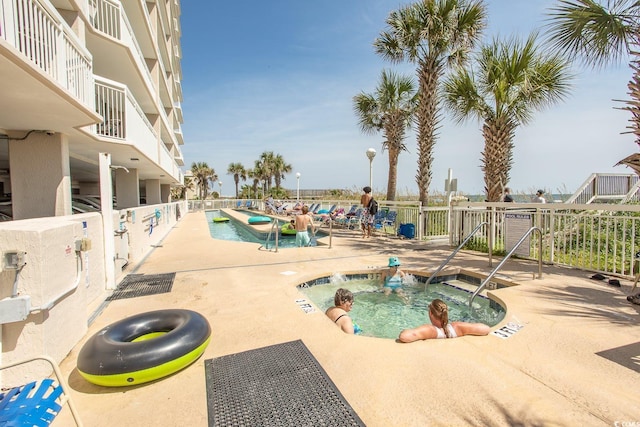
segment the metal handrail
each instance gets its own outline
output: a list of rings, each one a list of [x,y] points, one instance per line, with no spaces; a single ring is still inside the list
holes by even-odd
[[[431,281],[449,262],[459,251],[483,225],[488,225],[487,221],[481,223],[477,226],[474,229],[455,250],[451,253],[437,269],[432,273],[425,283],[425,293],[428,285]]]
[[[538,279],[542,278],[542,231],[538,227],[534,226],[529,229],[520,239],[517,243],[489,275],[478,287],[471,296],[468,303],[469,307],[471,307],[474,298],[482,291],[497,272],[506,262],[515,251],[534,230],[539,233],[538,250]]]
[[[271,227],[264,244],[259,247],[258,249],[265,248],[269,251],[268,243],[274,230],[279,223],[277,219],[273,218],[272,226]],[[275,234],[275,252],[278,252],[278,239],[279,235],[278,230],[276,230],[274,236]]]

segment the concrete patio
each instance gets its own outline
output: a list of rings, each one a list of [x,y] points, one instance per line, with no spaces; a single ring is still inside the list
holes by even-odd
[[[401,344],[392,340],[343,334],[322,312],[306,314],[294,301],[302,297],[295,285],[309,279],[338,272],[363,270],[384,266],[389,255],[400,256],[404,269],[431,272],[453,251],[448,245],[403,240],[382,236],[362,240],[358,231],[335,230],[331,246],[285,249],[274,252],[258,250],[258,244],[212,240],[204,212],[188,213],[136,269],[135,273],[153,274],[177,272],[171,293],[114,301],[101,306],[86,336],[61,364],[85,426],[207,426],[207,414],[204,367],[206,359],[299,339],[305,344],[367,426],[587,426],[640,425],[640,306],[625,301],[632,282],[623,279],[621,288],[590,279],[591,272],[545,265],[542,279],[535,278],[537,263],[509,260],[498,275],[519,285],[490,292],[508,308],[503,324],[515,320],[525,326],[506,340],[492,335]],[[213,337],[203,356],[186,369],[153,383],[121,388],[105,388],[88,383],[77,373],[76,358],[86,339],[105,326],[133,314],[164,308],[187,308],[203,314],[210,322]],[[487,255],[465,252],[457,255],[450,265],[486,274],[490,272]],[[52,425],[61,426],[73,425],[67,408]]]

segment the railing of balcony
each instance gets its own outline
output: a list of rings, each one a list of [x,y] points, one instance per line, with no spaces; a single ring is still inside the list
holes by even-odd
[[[91,94],[92,80],[92,65],[89,52],[84,48],[74,33],[58,15],[55,9],[51,8],[48,2],[42,2],[35,0],[5,0],[0,3],[0,35],[20,52],[30,61],[71,93],[84,104],[89,107],[93,107]]]
[[[126,95],[124,89],[113,86],[103,82],[96,82],[95,87],[95,96],[96,110],[104,119],[103,123],[96,125],[96,134],[111,138],[126,139],[125,106]]]
[[[95,29],[117,39],[127,46],[132,46],[137,54],[139,69],[145,73],[147,82],[153,82],[151,74],[145,65],[145,58],[141,48],[134,35],[133,29],[129,21],[120,4],[109,0],[90,0],[90,9],[92,12],[91,22]],[[168,117],[163,108],[159,108],[158,113],[162,119],[164,125],[167,130],[172,130]],[[176,144],[176,136],[172,133],[167,133],[172,140],[172,144]],[[160,66],[163,70],[162,75],[167,75],[164,66],[161,62]]]
[[[106,0],[89,0],[90,14],[90,21],[92,26],[96,29],[118,40],[121,40],[121,29],[120,8],[119,4]]]

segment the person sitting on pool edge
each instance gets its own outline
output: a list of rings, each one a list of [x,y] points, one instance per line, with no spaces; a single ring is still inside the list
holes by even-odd
[[[381,278],[385,295],[390,295],[394,291],[400,296],[405,297],[402,288],[403,280],[406,274],[398,268],[401,264],[397,257],[389,257],[388,268],[381,273]]]
[[[452,338],[461,337],[467,335],[474,335],[481,336],[488,335],[490,328],[489,326],[481,323],[453,322],[449,323],[448,316],[448,307],[446,303],[439,299],[434,299],[428,307],[431,324],[425,324],[416,328],[403,330],[399,336],[399,342],[408,343],[420,340],[433,339]]]
[[[348,334],[357,334],[361,331],[357,324],[354,323],[348,314],[351,310],[353,305],[354,299],[352,292],[346,289],[341,288],[336,291],[334,298],[334,306],[327,309],[325,313],[334,323],[340,327],[342,331]]]

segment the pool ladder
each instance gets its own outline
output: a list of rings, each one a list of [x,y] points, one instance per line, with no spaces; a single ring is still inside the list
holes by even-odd
[[[264,244],[263,244],[258,248],[259,250],[263,248],[268,249],[266,250],[271,250],[269,247],[269,242],[271,238],[272,234],[275,235],[275,252],[278,252],[278,241],[279,235],[277,227],[279,223],[277,218],[273,218],[272,226],[271,227],[268,234]]]
[[[482,282],[474,292],[469,299],[468,305],[472,308],[472,303],[475,297],[482,291],[497,272],[506,262],[524,241],[533,231],[537,231],[539,235],[538,244],[538,279],[542,278],[542,232],[537,226],[533,226],[526,232],[492,272]]]
[[[441,264],[430,276],[425,283],[425,293],[428,286],[431,281],[453,258],[470,239],[474,236],[476,232],[480,230],[481,227],[489,223],[485,221],[477,225],[474,229],[464,240]]]
[[[488,276],[478,287],[471,296],[468,303],[470,308],[474,299],[487,285],[497,272],[533,231],[537,231],[539,235],[538,244],[538,279],[542,278],[542,233],[540,229],[534,226],[529,229],[519,240],[511,250]],[[430,276],[425,283],[425,293],[429,284],[433,279],[451,260],[460,250],[475,234],[483,226],[489,223],[485,221],[477,225],[474,229],[464,240],[443,262]]]

